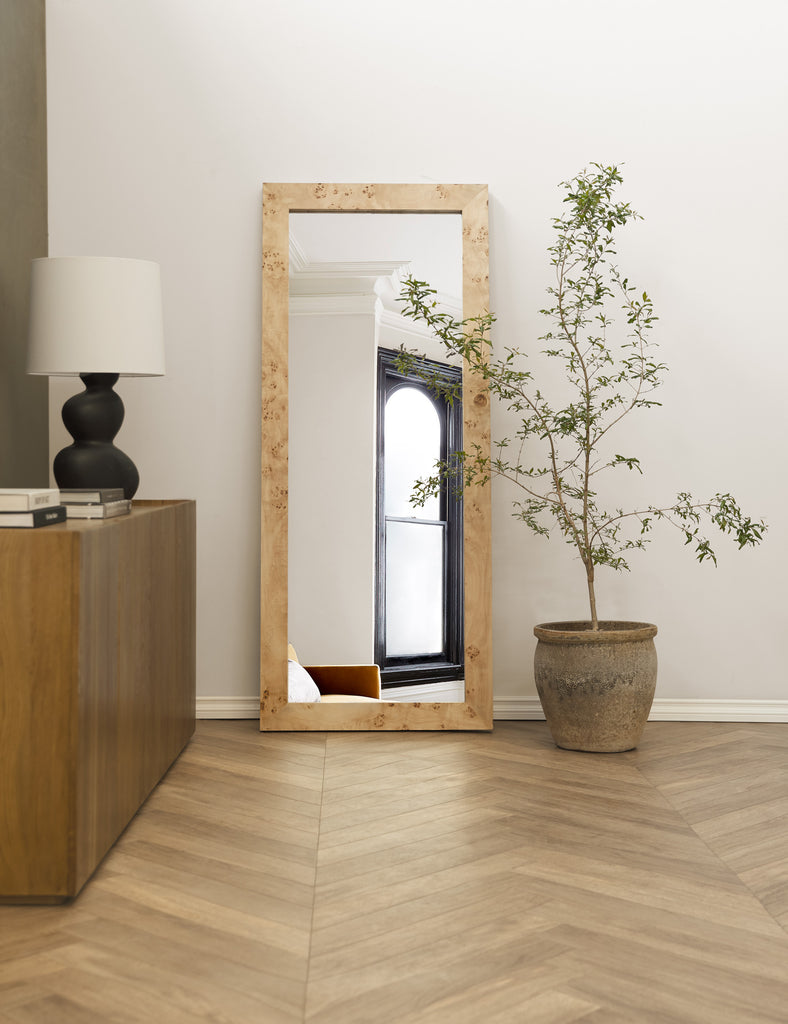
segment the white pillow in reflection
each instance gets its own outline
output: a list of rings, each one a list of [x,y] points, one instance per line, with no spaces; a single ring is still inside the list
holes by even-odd
[[[319,702],[321,698],[320,692],[315,682],[306,670],[296,661],[288,660],[288,702]]]

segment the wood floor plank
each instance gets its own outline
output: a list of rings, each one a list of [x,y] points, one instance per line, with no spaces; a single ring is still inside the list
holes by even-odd
[[[586,1020],[597,1005],[591,1001],[571,995],[561,990],[560,973],[556,971],[552,977],[541,980],[545,987],[542,991],[534,992],[534,975],[539,968],[528,967],[515,972],[504,981],[500,979],[481,984],[463,992],[463,999],[454,998],[420,1011],[403,1021],[402,1024],[445,1024],[450,1020],[463,1024],[475,1024],[482,1020],[487,1024],[510,1024],[518,1020],[533,1024],[571,1024]],[[552,983],[550,988],[546,987],[548,980]]]
[[[506,876],[522,862],[519,850],[509,854],[502,853],[483,858],[476,857],[420,874],[407,873],[398,879],[386,878],[383,884],[379,880],[364,890],[363,908],[359,909],[359,893],[352,883],[340,889],[336,886],[317,885],[313,925],[314,929],[327,928],[348,921],[357,922],[361,916],[382,915],[402,905],[457,890],[467,893],[487,884],[487,880]]]
[[[70,915],[68,933],[89,942],[94,935],[102,948],[112,944],[120,955],[135,956],[145,962],[157,951],[169,948],[189,975],[221,978],[241,991],[251,990],[264,1007],[271,1005],[299,1015],[303,1006],[308,963],[293,957],[280,958],[265,943],[230,934],[207,925],[200,926],[151,910],[132,901],[121,899],[109,901],[101,897],[101,916],[81,919],[75,922]],[[217,990],[217,1006],[221,1006],[221,992]]]
[[[131,851],[125,847],[113,858],[112,867],[113,875],[125,875],[152,887],[162,887],[174,895],[187,898],[198,889],[202,899],[210,904],[236,911],[282,926],[308,932],[312,921],[312,903],[300,904],[281,898],[268,891],[258,891],[256,876],[251,878],[248,872],[239,875],[226,872],[224,877],[218,877],[216,872],[206,873],[201,864],[191,865],[198,870],[187,871],[183,857],[174,865],[164,865],[150,855],[148,847]]]
[[[634,903],[645,909],[667,909],[719,923],[733,919],[742,927],[759,934],[779,936],[780,930],[773,918],[743,884],[731,878],[725,883],[717,882],[712,885],[702,878],[691,880],[661,875],[640,866],[622,873],[619,866],[569,853],[553,852],[550,860],[519,867],[516,872],[526,874],[529,879],[540,879],[571,888],[579,903],[585,892],[597,892]]]
[[[785,1024],[785,1001],[760,987],[756,991],[748,991],[739,978],[718,988],[714,984],[723,980],[716,971],[702,978],[697,971],[690,978],[684,975],[668,976],[654,970],[644,973],[606,970],[586,972],[567,989],[570,993],[631,1014],[638,1007],[645,1007],[653,1020],[680,1022],[684,1024],[707,1024],[710,1020],[718,1024]]]
[[[251,900],[246,909],[237,909],[235,895],[231,904],[212,899],[202,886],[184,891],[176,890],[164,880],[158,879],[154,882],[145,877],[135,878],[127,875],[106,873],[94,880],[93,893],[105,893],[111,897],[122,897],[194,925],[206,925],[223,932],[263,944],[271,950],[281,951],[282,959],[286,961],[287,957],[304,957],[308,954],[309,936],[303,929],[291,924],[282,924],[256,912]]]
[[[540,994],[573,976],[563,971],[548,972],[548,978],[540,969],[565,950],[564,946],[544,939],[542,931],[511,919],[502,936],[486,929],[487,945],[478,945],[479,928],[472,929],[478,941],[469,943],[464,932],[453,941],[447,941],[450,930],[431,944],[428,956],[395,935],[388,955],[373,961],[366,958],[364,971],[334,970],[319,974],[310,981],[306,1020],[316,1020],[324,1024],[363,1022],[372,1005],[380,1008],[381,1020],[394,1023],[428,1014],[440,1020],[474,1020],[469,1011],[473,1007],[479,1021],[479,997],[505,981],[510,986],[525,963],[529,972],[538,972],[540,984],[529,976],[530,996]],[[495,963],[496,971],[490,971],[490,963]]]
[[[148,870],[148,865],[159,865],[185,877],[184,886],[200,886],[202,878],[231,885],[244,893],[265,896],[282,905],[281,914],[300,918],[312,909],[314,896],[313,873],[308,873],[309,882],[300,884],[279,874],[274,874],[259,863],[259,858],[252,864],[238,862],[243,858],[217,856],[215,850],[206,850],[204,845],[198,844],[195,849],[185,848],[182,844],[172,845],[162,842],[154,843],[144,839],[125,842],[121,854],[133,859],[128,862],[127,873],[139,874]],[[112,864],[113,870],[120,870],[120,857],[113,857]],[[221,849],[222,854],[227,850],[226,846]]]
[[[394,950],[400,941],[412,945],[424,946],[442,929],[446,932],[464,930],[475,921],[487,919],[491,912],[500,915],[505,900],[511,900],[512,905],[531,907],[540,901],[525,887],[515,890],[510,871],[502,871],[494,875],[485,875],[474,882],[462,881],[445,889],[434,889],[421,895],[415,893],[403,894],[399,901],[386,906],[376,907],[367,913],[365,907],[359,908],[356,916],[320,925],[321,916],[317,911],[312,941],[311,960],[313,965],[320,964],[321,956],[328,951],[334,959],[341,949],[356,962],[373,962],[380,949]]]
[[[199,1020],[212,1017],[229,1022],[250,1020],[264,1011],[266,1021],[289,1022],[301,1016],[301,1006],[288,1007],[272,1005],[270,998],[263,1002],[255,988],[240,988],[235,974],[236,986],[227,985],[227,974],[216,971],[209,975],[173,969],[173,957],[156,958],[123,955],[115,948],[97,948],[95,941],[87,940],[63,948],[56,954],[71,975],[93,978],[113,990],[118,984],[133,988],[136,1014],[140,1008],[140,996],[146,997],[152,1009],[150,1019],[156,1021],[156,1001],[162,991],[168,992],[168,1021],[182,1015],[184,1020]],[[76,1000],[80,990],[76,987],[71,997]]]
[[[215,1004],[225,1007],[243,1003],[247,1008],[245,1016],[253,1020],[251,1000],[268,1013],[274,1010],[287,1016],[301,1018],[304,977],[294,979],[267,969],[269,965],[262,949],[250,963],[243,963],[236,957],[237,943],[216,943],[209,955],[204,955],[204,933],[197,929],[194,933],[185,932],[177,939],[171,934],[161,935],[123,921],[98,918],[88,926],[69,928],[73,937],[99,946],[103,953],[116,959],[130,959],[138,963],[142,970],[153,969],[166,972],[170,982],[178,981],[183,985],[200,985],[206,999],[212,998]],[[108,961],[105,973],[107,985],[112,983],[112,962]]]
[[[230,872],[237,869],[266,872],[283,886],[287,885],[292,891],[288,898],[296,899],[295,892],[306,893],[306,900],[311,903],[316,865],[307,858],[298,859],[283,857],[281,850],[273,851],[258,839],[231,831],[205,827],[183,815],[173,814],[163,810],[151,812],[130,835],[134,842],[151,842],[159,847],[171,849],[176,856],[181,852],[212,859],[219,863],[226,863]]]
[[[459,833],[444,833],[416,842],[407,843],[387,851],[385,863],[385,876],[387,884],[424,878],[435,872],[484,860],[488,857],[522,850],[522,838],[504,827],[493,833],[482,825],[477,830],[466,829]],[[361,855],[329,864],[321,863],[319,871],[319,887],[321,900],[348,895],[362,900],[367,893],[379,890],[381,885],[381,865],[375,859]]]
[[[620,755],[590,755],[557,750],[542,722],[503,722],[485,734],[261,734],[255,722],[200,722],[194,738],[75,902],[58,907],[0,906],[0,1024],[492,1024],[785,1024],[788,989],[788,727],[735,723],[649,723],[639,749]]]

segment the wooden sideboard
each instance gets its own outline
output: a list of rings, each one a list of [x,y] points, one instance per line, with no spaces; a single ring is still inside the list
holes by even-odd
[[[75,520],[36,529],[0,529],[0,902],[59,903],[76,895],[188,741],[195,727],[195,580],[196,508],[193,501],[138,501],[128,515],[104,521]]]

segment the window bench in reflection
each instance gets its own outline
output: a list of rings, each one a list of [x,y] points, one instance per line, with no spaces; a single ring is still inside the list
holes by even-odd
[[[301,666],[293,646],[288,645],[288,698],[290,702],[318,701],[324,703],[379,701],[381,696],[380,671],[378,665],[337,665]]]

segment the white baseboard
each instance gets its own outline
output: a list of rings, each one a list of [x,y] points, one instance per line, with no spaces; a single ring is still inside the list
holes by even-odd
[[[693,699],[666,699],[656,698],[652,706],[649,721],[703,721],[726,722],[788,722],[788,701],[705,700]],[[544,720],[544,715],[538,697],[494,697],[494,720]]]
[[[772,722],[788,722],[788,701],[783,700],[763,701],[735,700],[701,700],[657,699],[653,705],[649,720],[654,721]]]
[[[705,700],[659,699],[654,700],[649,720],[656,721],[772,722],[788,722],[788,701]],[[197,719],[255,719],[259,717],[259,699],[255,697],[197,697]],[[539,699],[535,697],[494,697],[494,720],[540,720],[544,718]]]
[[[197,697],[196,704],[196,719],[257,719],[260,715],[260,702],[259,697]]]

